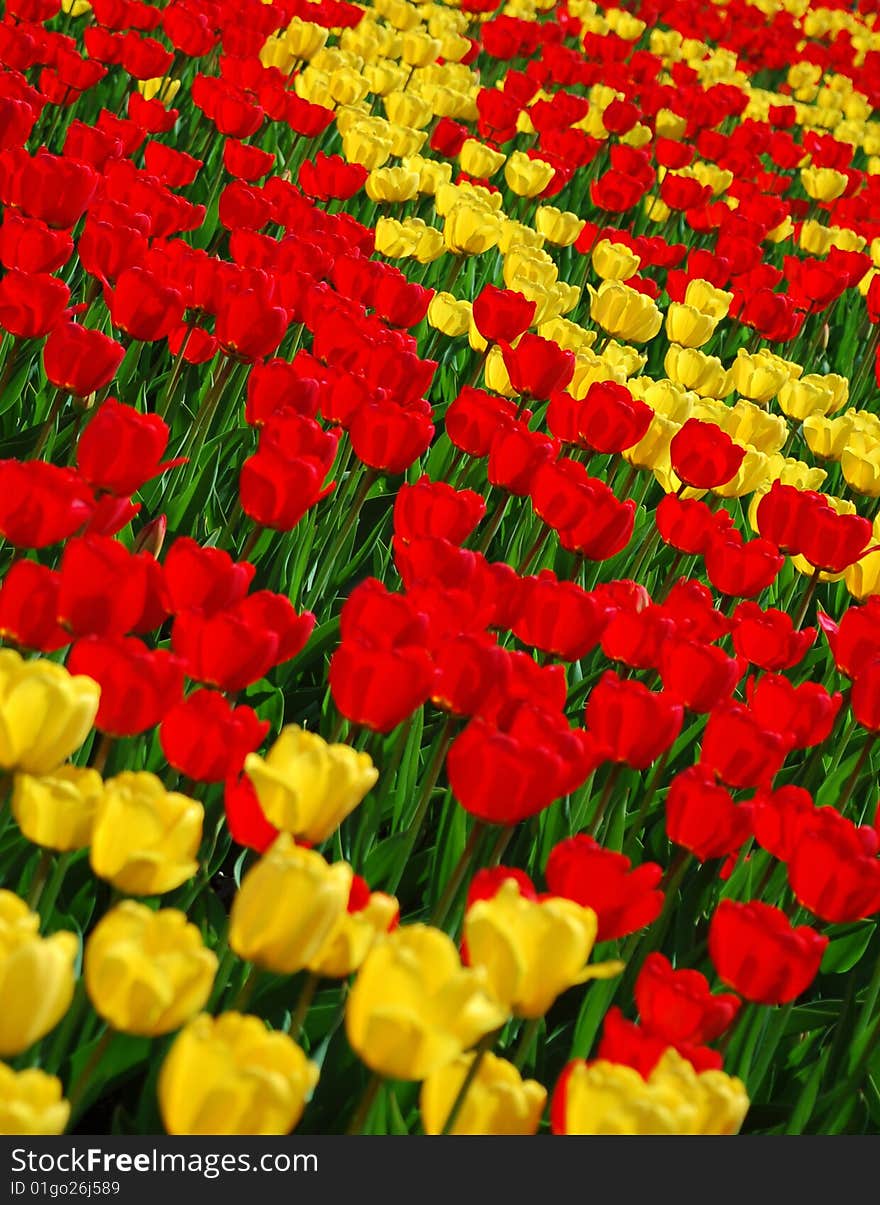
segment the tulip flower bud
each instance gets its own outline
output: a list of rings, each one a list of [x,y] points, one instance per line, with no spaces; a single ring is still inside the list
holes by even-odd
[[[683,1134],[730,1135],[738,1132],[748,1110],[749,1102],[743,1082],[718,1070],[698,1071],[671,1047],[665,1053],[646,1079],[631,1067],[601,1059],[589,1063],[582,1061],[569,1063],[556,1085],[551,1106],[551,1125],[555,1134]]]
[[[179,793],[166,791],[160,780],[151,773],[126,771],[105,782],[103,797],[98,807],[91,843],[91,865],[95,874],[109,881],[122,892],[138,895],[162,894],[180,886],[198,870],[196,857],[201,839],[204,814],[201,804]]]
[[[450,1133],[458,1135],[532,1135],[536,1133],[547,1099],[547,1090],[535,1080],[523,1080],[514,1064],[487,1052],[482,1058],[476,1075],[471,1082]],[[437,1070],[423,1082],[420,1094],[420,1110],[425,1133],[431,1135],[442,1134],[457,1097],[477,1055],[471,1054],[462,1056]]]
[[[353,1050],[374,1071],[386,1077],[415,1081],[423,1080],[476,1044],[485,1035],[502,1026],[509,1011],[491,996],[484,972],[462,966],[457,949],[448,935],[425,924],[402,926],[374,946],[363,963],[348,998],[345,1017],[346,1031]]]
[[[316,844],[325,841],[361,801],[379,778],[370,756],[344,744],[328,744],[319,735],[306,731],[293,724],[283,729],[265,759],[253,752],[245,758],[245,770],[254,785],[264,813],[275,826]]]
[[[239,956],[277,974],[292,974],[302,969],[319,955],[336,923],[346,910],[352,882],[352,867],[342,862],[331,865],[316,851],[296,845],[288,833],[282,833],[262,858],[245,876],[233,903],[230,918],[229,945]]]
[[[25,661],[15,650],[0,650],[0,769],[16,769],[39,775],[51,773],[82,744],[93,725],[97,714],[100,690],[96,682],[86,676],[73,676],[61,666],[46,660]]]
[[[55,1027],[70,1006],[74,989],[74,966],[79,944],[75,933],[61,931],[43,939],[38,933],[39,916],[28,908],[25,902],[10,891],[0,890],[0,995],[5,1003],[0,1015],[0,1055],[6,1057],[20,1054]],[[5,1100],[5,1093],[0,1093],[0,1101]]]
[[[189,1022],[175,1040],[160,1071],[157,1093],[165,1131],[173,1135],[240,1135],[267,1136],[288,1134],[300,1120],[306,1102],[318,1080],[319,1070],[288,1035],[268,1030],[260,1018],[228,1011],[215,1018],[203,1013]]]
[[[63,1097],[63,1088],[60,1079],[35,1068],[17,1071],[0,1062],[0,1135],[35,1136],[56,1136],[64,1133],[69,1117],[70,1105]]]
[[[211,991],[217,967],[217,957],[203,945],[200,930],[187,922],[184,913],[173,909],[154,910],[128,899],[105,914],[87,939],[84,956],[84,976],[89,997],[97,1012],[115,1029],[125,1033],[152,1037],[176,1030],[205,1006]]]
[[[65,765],[49,775],[38,777],[20,773],[15,775],[11,805],[13,814],[24,836],[36,844],[59,851],[81,849],[90,843],[96,810],[103,794],[103,783],[100,774],[94,769]]]
[[[530,1018],[543,1016],[562,992],[589,979],[613,977],[623,969],[623,963],[613,962],[585,966],[597,937],[598,923],[596,912],[567,899],[549,897],[537,902],[524,897],[516,881],[506,880],[493,898],[475,902],[465,916],[464,933],[471,965],[484,967],[496,997],[508,1004],[515,1015]]]

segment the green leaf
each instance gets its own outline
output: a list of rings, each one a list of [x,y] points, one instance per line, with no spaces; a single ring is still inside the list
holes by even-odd
[[[826,973],[844,973],[850,971],[861,959],[870,942],[876,927],[868,922],[837,936],[832,938],[827,947],[821,963],[821,972]]]

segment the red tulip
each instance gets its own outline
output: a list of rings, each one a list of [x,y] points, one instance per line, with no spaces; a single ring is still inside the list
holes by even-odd
[[[669,695],[680,700],[688,710],[701,714],[709,713],[723,700],[730,697],[745,668],[744,664],[737,658],[728,657],[720,648],[697,640],[679,639],[663,643],[659,667],[664,689]]]
[[[4,575],[0,587],[0,636],[10,643],[48,653],[63,647],[70,642],[70,636],[58,622],[58,596],[60,577],[58,573],[33,561],[21,559],[14,562]]]
[[[247,775],[241,775],[227,780],[224,793],[224,807],[227,824],[231,836],[236,843],[263,853],[270,847],[277,837],[279,832],[266,818],[260,806],[254,787]]]
[[[748,1000],[769,1005],[787,1003],[803,993],[810,985],[818,972],[829,939],[808,926],[794,927],[781,910],[755,900],[745,903],[723,898],[713,914],[709,932],[709,953],[719,977]]]
[[[0,327],[19,338],[29,339],[42,337],[59,324],[70,296],[69,290],[64,282],[46,273],[27,273],[11,269],[0,281]]]
[[[634,868],[625,855],[603,848],[592,838],[583,833],[557,843],[550,854],[546,868],[546,877],[549,889],[555,895],[570,899],[595,911],[599,921],[598,940],[605,941],[625,936],[649,925],[658,917],[663,907],[664,895],[659,886],[662,876],[662,867],[652,862],[645,862]]]
[[[702,765],[696,765],[677,774],[671,780],[666,801],[666,831],[670,841],[690,851],[701,863],[711,858],[720,858],[738,851],[751,833],[752,810],[749,804],[736,804],[728,790],[717,784],[714,774]]]
[[[791,746],[789,739],[775,730],[768,730],[747,707],[740,703],[731,701],[720,705],[711,713],[703,735],[700,763],[715,772],[721,781],[734,788],[757,787],[768,785],[780,768]]]
[[[243,706],[233,707],[220,693],[200,688],[175,705],[163,718],[159,732],[161,746],[170,765],[196,782],[219,782],[235,776],[241,771],[246,755],[254,751],[264,739],[269,729],[269,721],[261,721],[251,707]]]
[[[174,614],[195,609],[207,615],[233,607],[244,598],[255,573],[255,566],[248,562],[234,562],[228,553],[218,548],[202,547],[189,537],[182,536],[175,540],[166,557],[163,568],[170,607]]]
[[[612,612],[600,600],[572,582],[560,581],[552,571],[544,570],[536,576],[523,578],[519,585],[511,630],[524,643],[568,661],[578,661],[596,647]]]
[[[880,839],[874,827],[856,825],[831,807],[821,807],[803,813],[797,825],[797,833],[788,863],[789,884],[798,901],[820,918],[833,923],[846,923],[872,916],[880,910],[880,860],[877,856]]]
[[[759,668],[770,671],[776,671],[793,667],[801,660],[816,637],[816,628],[795,629],[791,617],[785,612],[771,608],[763,609],[754,602],[748,601],[740,604],[733,613],[732,641],[737,655]]]
[[[406,542],[425,537],[445,539],[460,546],[467,539],[484,516],[486,508],[483,498],[472,490],[457,490],[443,482],[434,482],[424,473],[413,485],[403,483],[397,491],[393,511],[394,532]]]
[[[682,482],[694,488],[707,489],[725,484],[736,475],[745,456],[745,449],[736,445],[726,433],[714,424],[696,419],[688,419],[673,437],[670,444],[670,456],[673,470]]]
[[[125,355],[125,347],[101,333],[81,326],[73,322],[62,322],[49,333],[43,348],[43,364],[47,379],[55,386],[81,398],[106,387],[113,379]]]
[[[0,460],[0,532],[11,544],[24,548],[43,548],[67,538],[84,525],[96,508],[94,499],[87,485],[73,470],[38,461]]]
[[[305,645],[316,621],[311,612],[297,614],[287,597],[260,590],[225,609],[209,615],[191,611],[177,615],[172,630],[172,649],[183,660],[188,676],[199,682],[213,685],[224,691],[239,691],[264,677],[270,669],[296,656]]]
[[[585,716],[588,728],[611,761],[628,765],[635,769],[645,769],[673,744],[679,734],[683,719],[682,705],[664,692],[653,692],[640,682],[621,678],[613,671],[606,671],[591,692],[586,707]]]
[[[648,1031],[674,1044],[685,1043],[702,1044],[716,1040],[734,1021],[742,1002],[732,994],[712,994],[706,976],[695,970],[674,968],[664,955],[654,952],[648,955],[636,980],[634,994],[642,1026]]]
[[[519,394],[540,400],[547,400],[558,390],[564,389],[571,379],[575,368],[575,358],[572,352],[561,348],[554,342],[535,334],[524,334],[514,348],[507,341],[501,344],[504,363],[514,390]]]
[[[136,637],[115,637],[105,638],[95,636],[76,641],[66,661],[70,673],[87,675],[97,681],[101,688],[100,702],[95,725],[100,732],[116,737],[136,735],[156,725],[181,698],[183,687],[183,667],[180,659],[165,650],[149,649]]]
[[[82,476],[96,490],[105,491],[121,497],[129,497],[148,481],[165,472],[186,463],[186,457],[162,462],[170,434],[167,424],[156,414],[140,414],[135,408],[122,404],[113,398],[107,398],[101,405],[78,440],[76,453],[77,465]]]
[[[473,301],[473,316],[474,324],[482,337],[489,343],[511,343],[526,332],[534,320],[537,304],[515,291],[486,284]]]

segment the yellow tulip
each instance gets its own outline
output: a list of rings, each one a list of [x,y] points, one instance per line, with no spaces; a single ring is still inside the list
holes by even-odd
[[[702,346],[713,336],[719,320],[706,315],[694,306],[683,303],[671,302],[667,309],[665,321],[665,333],[670,342],[686,347],[694,348]]]
[[[353,125],[342,133],[342,154],[348,162],[359,164],[368,170],[373,170],[385,164],[392,153],[392,139],[390,134],[378,135],[375,131],[365,129],[359,125]]]
[[[560,317],[555,317],[537,325],[537,333],[542,337],[556,342],[560,348],[578,353],[582,351],[589,351],[596,342],[596,332],[587,330],[571,320]]]
[[[624,374],[626,379],[636,376],[640,372],[647,362],[647,355],[626,344],[621,344],[612,339],[605,346],[602,353],[603,359],[615,369],[620,369]]]
[[[728,411],[728,418],[723,427],[731,437],[741,444],[751,446],[766,454],[778,452],[784,445],[788,437],[788,427],[783,417],[771,414],[746,399],[739,399]]]
[[[444,186],[451,186],[452,167],[451,163],[425,159],[417,155],[404,160],[404,166],[419,172],[419,191],[425,195],[435,195],[438,189]]]
[[[633,466],[640,469],[649,469],[656,472],[659,466],[669,465],[670,459],[669,447],[672,439],[682,425],[660,414],[655,414],[646,433],[634,447],[624,450],[622,456]]]
[[[78,938],[71,932],[61,931],[44,938],[39,935],[39,916],[28,908],[25,902],[11,892],[0,888],[0,998],[4,1002],[0,1014],[0,1055],[6,1057],[20,1054],[54,1028],[69,1008],[74,992],[74,965],[79,946]]]
[[[383,103],[387,117],[393,124],[419,129],[426,127],[432,121],[433,113],[431,107],[424,99],[409,91],[393,91],[383,95]]]
[[[680,426],[689,418],[693,416],[695,404],[699,401],[699,395],[692,391],[686,389],[675,381],[665,378],[656,381],[644,376],[638,376],[628,383],[628,387],[633,395],[647,404],[658,414],[672,420]]]
[[[490,349],[483,366],[484,385],[487,389],[508,398],[517,396],[516,391],[512,385],[504,363],[502,350],[494,344]]]
[[[498,171],[506,161],[506,157],[503,152],[496,151],[474,138],[469,138],[464,141],[459,154],[459,160],[462,170],[469,175],[479,179],[488,179]]]
[[[316,975],[337,978],[347,977],[358,969],[377,940],[386,933],[399,915],[399,905],[395,897],[379,892],[372,892],[363,908],[353,911],[347,910],[339,916],[320,950],[308,964],[308,970]]]
[[[832,168],[822,167],[803,167],[800,172],[801,181],[807,194],[811,199],[823,202],[828,202],[836,199],[842,195],[846,189],[849,181],[847,175]]]
[[[500,223],[497,216],[470,203],[460,202],[446,214],[443,229],[443,235],[448,249],[455,254],[464,255],[481,254],[496,244],[500,230]]]
[[[377,253],[389,258],[406,258],[414,255],[417,245],[417,236],[415,232],[396,219],[382,216],[375,223],[375,249]]]
[[[0,1136],[57,1136],[64,1132],[69,1119],[70,1105],[63,1097],[63,1088],[60,1079],[35,1068],[16,1071],[4,1063],[0,1063]]]
[[[265,1136],[288,1134],[300,1121],[306,1102],[318,1081],[319,1069],[287,1034],[271,1031],[259,1017],[227,1011],[215,1018],[203,1013],[191,1021],[176,1038],[162,1066],[158,1079],[157,1093],[163,1124],[170,1135],[242,1135]]]
[[[820,414],[813,414],[803,420],[802,428],[807,444],[814,456],[820,459],[831,460],[839,460],[846,444],[856,424],[856,420],[850,411],[835,419],[831,419]]]
[[[469,301],[456,299],[452,294],[445,292],[437,292],[432,298],[427,311],[427,320],[430,326],[451,338],[467,333],[472,324],[471,305]]]
[[[599,355],[588,349],[576,353],[574,373],[566,391],[577,400],[583,400],[593,383],[611,381],[623,384],[627,380],[624,366],[611,364],[604,354]]]
[[[439,40],[422,31],[413,29],[405,32],[402,40],[401,57],[406,64],[412,67],[424,67],[434,62],[440,53],[441,45]]]
[[[729,1135],[738,1133],[750,1104],[743,1082],[721,1071],[711,1070],[698,1073],[688,1061],[670,1047],[646,1079],[631,1067],[602,1060],[570,1063],[556,1089],[563,1097],[561,1132],[578,1135],[654,1135],[658,1134]]]
[[[540,248],[514,244],[504,253],[503,275],[506,287],[513,288],[516,280],[529,281],[542,288],[549,289],[558,279],[558,269],[551,256]]]
[[[663,315],[652,298],[618,281],[604,280],[597,291],[589,285],[591,318],[609,334],[636,343],[648,342],[655,337],[663,324]]]
[[[701,278],[693,278],[687,285],[685,295],[685,303],[695,308],[708,317],[719,320],[727,316],[733,297],[732,293],[716,287],[709,282]]]
[[[596,243],[591,252],[591,262],[594,270],[603,280],[622,281],[630,278],[638,272],[641,262],[640,257],[623,244],[613,242],[604,237]]]
[[[242,958],[277,974],[293,974],[307,966],[319,953],[338,919],[346,911],[352,882],[352,867],[342,862],[331,865],[316,851],[296,845],[289,833],[282,833],[258,862],[247,872],[235,897],[230,914],[229,945]]]
[[[494,898],[476,901],[467,911],[463,928],[471,965],[484,968],[494,994],[517,1015],[528,1018],[542,1017],[562,992],[589,979],[613,977],[623,969],[623,963],[613,962],[586,965],[597,936],[598,924],[595,912],[567,899],[550,897],[537,901],[523,897],[515,880],[505,880]]]
[[[92,727],[97,713],[100,691],[98,684],[86,676],[73,675],[56,663],[41,659],[26,661],[13,649],[0,649],[0,769],[18,770],[37,775],[51,774],[82,744]]]
[[[123,901],[103,916],[86,941],[84,957],[84,982],[94,1009],[115,1029],[124,1033],[153,1037],[176,1029],[205,1007],[212,988],[218,964],[215,954],[204,946],[199,928],[188,923],[184,913],[174,909],[153,910],[132,900]]]
[[[296,61],[296,56],[282,35],[270,35],[266,40],[259,53],[259,60],[263,67],[276,69],[286,76],[290,74]]]
[[[740,348],[731,369],[731,380],[734,388],[744,396],[755,402],[766,404],[776,395],[790,376],[784,361],[763,350],[752,354]]]
[[[368,174],[364,187],[369,199],[379,203],[400,203],[413,199],[418,192],[419,174],[402,167],[384,167],[375,169]]]
[[[123,892],[136,895],[162,894],[174,889],[192,877],[198,869],[196,857],[201,839],[204,811],[200,803],[179,793],[166,791],[161,781],[151,773],[126,771],[105,782],[103,797],[98,807],[93,830],[90,855],[93,872]]]
[[[707,355],[697,349],[687,348],[671,345],[667,352],[664,361],[664,368],[669,378],[674,382],[704,397],[724,398],[731,392],[732,385],[729,373],[718,357]]]
[[[861,495],[873,498],[880,497],[880,443],[862,432],[853,432],[840,457],[840,462],[843,475],[850,488]]]
[[[501,227],[498,240],[498,248],[505,257],[512,251],[522,252],[542,250],[544,245],[544,236],[537,230],[520,222],[514,220],[499,212]]]
[[[504,168],[505,180],[513,192],[522,197],[535,197],[544,191],[552,180],[555,173],[554,168],[543,160],[530,158],[524,151],[515,151],[507,158]]]
[[[314,843],[325,841],[355,808],[377,781],[378,774],[369,755],[344,744],[329,744],[318,735],[293,724],[284,727],[265,758],[252,752],[245,758],[244,770],[254,786],[263,812],[276,827]]]
[[[874,595],[880,594],[880,552],[870,552],[848,567],[843,575],[848,592],[858,601],[863,601]],[[877,532],[875,524],[874,542],[880,543],[880,537]]]
[[[180,88],[180,81],[164,77],[158,77],[146,80],[137,80],[138,91],[148,100],[158,97],[166,104],[173,100]]]
[[[416,218],[409,218],[404,223],[405,227],[414,233],[417,240],[413,257],[418,263],[425,264],[432,263],[445,254],[447,249],[442,231],[431,226]]]
[[[68,851],[85,847],[90,843],[95,814],[103,792],[103,784],[100,774],[94,769],[63,765],[49,775],[38,777],[20,773],[15,775],[11,804],[13,814],[24,836],[36,844],[59,851]]]
[[[456,184],[448,183],[439,183],[435,193],[435,207],[438,215],[445,217],[459,204],[465,203],[482,211],[497,216],[500,212],[502,201],[501,194],[490,190],[472,182],[462,181]]]
[[[427,132],[396,124],[390,124],[389,131],[392,140],[391,149],[393,155],[404,159],[418,154],[427,139]]]
[[[549,242],[558,246],[570,246],[576,241],[586,222],[576,214],[569,211],[562,211],[552,206],[542,205],[536,211],[535,222],[538,232]]]
[[[779,407],[787,417],[801,421],[812,415],[827,415],[832,408],[835,400],[833,388],[819,374],[809,374],[797,380],[787,379],[778,390],[777,400]]]
[[[456,1135],[532,1135],[536,1133],[546,1104],[547,1092],[541,1084],[533,1080],[523,1080],[518,1069],[511,1063],[488,1052],[483,1055],[477,1071],[469,1086],[450,1133]],[[448,1118],[476,1056],[470,1053],[460,1057],[440,1068],[422,1082],[419,1102],[423,1126],[426,1135],[442,1134]]]
[[[463,966],[454,943],[445,933],[426,925],[418,924],[400,927],[374,944],[360,968],[348,998],[345,1017],[347,1037],[357,1056],[376,1073],[395,1079],[421,1081],[471,1047],[506,1021],[509,1011],[490,994],[484,972]]]
[[[77,17],[91,11],[91,5],[88,0],[62,0],[62,10],[70,16]],[[38,1131],[31,1131],[35,1133]]]
[[[815,220],[803,221],[799,241],[799,247],[810,255],[821,256],[826,255],[833,244],[835,228],[828,228]]]
[[[303,60],[311,59],[325,46],[329,31],[323,26],[303,20],[295,16],[289,23],[283,36],[290,50],[296,59]]]

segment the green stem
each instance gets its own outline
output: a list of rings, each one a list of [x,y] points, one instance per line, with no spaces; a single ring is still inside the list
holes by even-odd
[[[290,1035],[294,1040],[298,1040],[306,1017],[320,983],[321,976],[313,972],[309,972],[300,992],[295,1009],[292,1015],[288,1029]]]
[[[474,824],[465,846],[431,914],[429,923],[439,928],[443,927],[455,897],[475,854],[481,838],[487,827],[485,822],[478,820]]]
[[[114,1036],[114,1031],[108,1028],[98,1041],[93,1050],[82,1071],[77,1078],[68,1095],[71,1122],[77,1119],[95,1071],[105,1056]]]
[[[382,1076],[375,1072],[371,1077],[356,1109],[346,1132],[349,1135],[361,1134],[366,1126],[374,1103],[383,1082]]]
[[[477,1047],[473,1058],[448,1114],[440,1134],[444,1136],[451,1134],[458,1119],[468,1094],[479,1073],[480,1069],[498,1034],[498,1030],[490,1032],[483,1037]]]
[[[396,893],[424,823],[430,804],[433,791],[441,772],[454,731],[455,721],[454,716],[448,716],[441,729],[413,817],[406,831],[401,854],[388,885],[388,892],[392,895]]]

